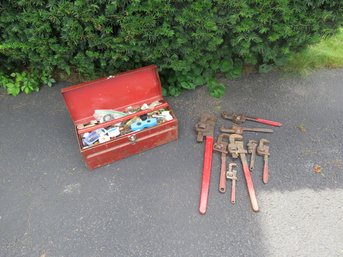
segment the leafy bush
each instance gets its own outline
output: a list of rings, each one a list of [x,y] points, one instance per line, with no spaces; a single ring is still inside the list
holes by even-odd
[[[185,1],[137,0],[48,0],[2,0],[0,4],[1,13],[0,20],[0,84],[7,88],[8,93],[15,95],[22,91],[27,93],[39,90],[40,84],[53,84],[52,74],[63,73],[69,75],[73,73],[81,74],[85,79],[89,79],[139,67],[153,63],[159,66],[163,82],[165,94],[178,95],[184,89],[193,89],[206,84],[211,95],[218,97],[224,93],[224,86],[215,79],[215,74],[220,71],[232,79],[240,75],[244,64],[259,65],[259,72],[267,72],[275,65],[282,65],[290,54],[303,48],[309,44],[317,42],[322,35],[334,33],[342,22],[341,18],[342,8],[339,0],[246,0]]]

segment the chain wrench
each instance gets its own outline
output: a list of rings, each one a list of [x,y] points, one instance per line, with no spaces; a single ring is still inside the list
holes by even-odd
[[[237,170],[235,169],[237,166],[237,164],[235,163],[230,163],[229,166],[229,168],[226,174],[226,178],[232,180],[231,197],[231,203],[234,204],[235,202],[236,188],[237,174]]]
[[[253,171],[255,159],[256,157],[256,150],[258,143],[256,140],[249,140],[247,145],[248,149],[248,153],[252,154],[251,155],[250,164],[250,171]]]
[[[264,119],[254,117],[246,116],[242,114],[238,114],[232,113],[234,114],[229,115],[225,112],[222,112],[221,114],[222,118],[230,120],[238,124],[245,122],[247,120],[256,122],[268,125],[275,126],[279,127],[282,126],[282,123]]]
[[[202,179],[200,198],[199,211],[201,214],[205,214],[207,209],[208,196],[209,192],[210,180],[212,161],[213,140],[213,136],[215,124],[217,119],[214,115],[210,114],[202,114],[200,121],[196,124],[195,128],[197,132],[197,142],[203,142],[203,138],[206,138],[205,146],[204,159]]]
[[[260,139],[259,146],[258,144],[257,150],[257,154],[263,156],[264,158],[264,162],[263,177],[263,181],[266,185],[268,182],[268,176],[269,178],[268,169],[268,158],[270,154],[269,151],[269,141],[266,139]]]

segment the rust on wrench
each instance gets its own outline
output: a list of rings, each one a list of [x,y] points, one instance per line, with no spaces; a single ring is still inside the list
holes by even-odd
[[[240,157],[242,164],[247,187],[250,199],[251,204],[253,211],[257,212],[259,209],[253,184],[253,183],[247,161],[246,156],[247,151],[244,148],[243,138],[241,135],[237,134],[231,134],[229,139],[229,143],[228,147],[229,153],[233,156],[231,157],[235,159],[239,157]]]
[[[220,131],[225,133],[238,134],[243,134],[243,132],[254,132],[269,133],[273,133],[273,131],[272,129],[262,128],[255,128],[243,127],[235,125],[234,125],[230,128],[226,128],[223,126],[221,126]]]
[[[255,159],[256,157],[256,150],[258,143],[256,140],[249,140],[247,145],[248,149],[248,153],[252,154],[251,155],[250,164],[250,171],[253,171]]]
[[[226,178],[232,180],[231,197],[231,203],[234,204],[235,202],[236,188],[237,174],[237,170],[235,169],[237,166],[237,164],[235,163],[230,163],[229,166],[229,168],[226,174]]]
[[[202,114],[202,115],[199,122],[196,124],[195,128],[198,134],[197,135],[197,142],[203,142],[204,137],[209,136],[213,137],[214,129],[217,118],[213,115],[209,114],[204,113],[206,114]]]
[[[226,191],[226,157],[228,153],[228,152],[227,148],[230,135],[231,134],[227,134],[223,133],[219,135],[217,141],[214,145],[213,148],[213,150],[220,152],[221,152],[221,169],[220,173],[219,190],[221,193],[225,193]],[[227,137],[227,141],[223,140]]]
[[[233,122],[238,124],[242,123],[246,121],[246,116],[245,116],[241,114],[237,114],[233,113],[230,115],[229,116],[226,112],[222,112],[221,115],[223,119],[225,119],[233,121]]]
[[[266,139],[261,139],[257,148],[257,154],[263,156],[264,158],[264,162],[263,177],[263,181],[266,185],[268,182],[269,175],[268,164],[268,158],[270,154],[269,151],[269,141]]]

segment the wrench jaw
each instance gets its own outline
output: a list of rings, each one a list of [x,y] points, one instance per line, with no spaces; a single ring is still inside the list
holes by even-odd
[[[233,113],[230,115],[229,116],[226,112],[222,112],[221,115],[223,119],[231,120],[233,122],[237,124],[241,124],[241,123],[245,122],[246,118],[245,116],[241,114],[237,114]]]
[[[240,142],[243,144],[243,138],[241,135],[237,134],[231,134],[229,138],[228,150],[231,155],[232,155],[232,158],[236,159],[239,157],[240,151],[245,151],[245,153],[247,152],[243,149],[243,145],[242,147],[239,147],[240,145],[239,141]]]
[[[258,143],[256,140],[249,140],[247,146],[249,155],[250,153],[251,155],[250,164],[250,168],[249,166],[251,172],[253,171],[256,154],[256,151]]]
[[[217,119],[214,115],[208,114],[203,114],[201,117],[199,122],[195,125],[195,129],[197,133],[197,142],[203,142],[204,137],[210,136],[213,137],[215,125]]]

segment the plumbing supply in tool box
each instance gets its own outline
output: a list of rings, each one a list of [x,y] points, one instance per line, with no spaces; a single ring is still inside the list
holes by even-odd
[[[161,85],[156,65],[149,66],[96,80],[65,88],[61,90],[62,95],[73,122],[80,151],[88,168],[93,169],[175,140],[178,138],[178,121],[173,110],[163,98]]]

